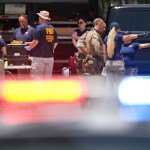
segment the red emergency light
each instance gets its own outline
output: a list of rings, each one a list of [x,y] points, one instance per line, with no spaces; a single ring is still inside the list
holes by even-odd
[[[10,17],[8,15],[4,15],[3,14],[2,18],[6,19]]]

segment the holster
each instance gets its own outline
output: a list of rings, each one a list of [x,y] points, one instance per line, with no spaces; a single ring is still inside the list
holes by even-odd
[[[86,56],[82,53],[78,52],[76,54],[75,52],[75,56],[74,54],[76,61],[77,65],[77,69],[79,73],[82,73],[83,71],[82,67],[83,59],[85,59]]]
[[[77,63],[78,74],[79,73],[88,73],[93,75],[96,74],[101,74],[102,71],[104,66],[104,62],[102,58],[99,56],[85,55],[81,53],[76,53],[75,56]]]
[[[102,59],[98,56],[87,55],[85,60],[83,61],[82,66],[84,71],[89,73],[93,75],[96,74],[101,74],[102,70],[104,66],[104,62],[103,59]]]

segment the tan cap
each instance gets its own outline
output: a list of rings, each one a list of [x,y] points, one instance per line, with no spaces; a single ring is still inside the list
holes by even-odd
[[[51,20],[49,16],[49,12],[48,12],[44,10],[42,11],[39,12],[41,13],[35,13],[38,15],[42,18],[46,20],[50,20],[49,21]]]

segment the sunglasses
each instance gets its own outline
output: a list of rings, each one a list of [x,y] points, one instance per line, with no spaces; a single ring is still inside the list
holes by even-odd
[[[78,24],[83,24],[83,22],[78,22]]]

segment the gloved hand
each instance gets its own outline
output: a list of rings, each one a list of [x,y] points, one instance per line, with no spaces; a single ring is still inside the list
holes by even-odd
[[[29,46],[27,46],[23,47],[28,51],[31,51],[31,47],[30,49]]]
[[[143,32],[145,33],[138,34],[138,38],[145,37],[149,36],[148,35],[148,33],[147,32]]]

